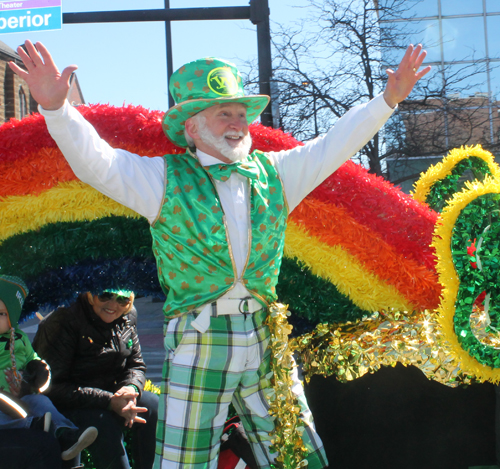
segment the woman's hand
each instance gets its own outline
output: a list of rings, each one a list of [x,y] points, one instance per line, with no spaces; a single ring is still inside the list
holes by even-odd
[[[134,388],[130,386],[124,386],[117,391],[111,398],[111,409],[116,413],[125,419],[125,426],[130,427],[135,423],[146,423],[146,420],[138,416],[139,413],[147,412],[148,409],[144,407],[138,407],[136,406],[138,394]]]

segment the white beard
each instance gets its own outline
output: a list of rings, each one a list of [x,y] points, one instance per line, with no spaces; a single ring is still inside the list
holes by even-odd
[[[249,133],[245,136],[242,131],[236,133],[234,132],[226,132],[220,137],[215,136],[208,128],[206,124],[206,119],[203,115],[198,120],[198,133],[202,141],[219,152],[225,157],[234,162],[242,160],[248,156],[252,143],[251,137]],[[226,136],[239,137],[243,137],[238,146],[233,148],[226,140]]]

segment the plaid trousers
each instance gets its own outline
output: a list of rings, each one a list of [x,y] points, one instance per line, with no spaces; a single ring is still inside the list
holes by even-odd
[[[268,311],[262,310],[252,314],[242,314],[211,317],[210,327],[204,334],[200,333],[190,325],[197,315],[190,313],[166,322],[164,332],[166,355],[163,371],[156,442],[155,469],[216,469],[220,442],[231,401],[241,419],[260,468],[270,468],[275,456],[269,453],[270,439],[269,433],[274,429],[273,421],[268,412],[269,406],[263,391],[271,385],[269,330],[264,323]],[[309,451],[308,460],[308,469],[320,469],[328,465],[322,443],[316,432],[300,382],[297,378],[292,390],[298,397],[306,427],[302,439]]]

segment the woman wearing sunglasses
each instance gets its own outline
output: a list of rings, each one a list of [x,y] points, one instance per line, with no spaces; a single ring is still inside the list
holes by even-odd
[[[132,454],[134,461],[134,469],[149,469],[153,466],[158,400],[158,395],[144,391],[146,365],[143,360],[136,327],[137,313],[133,306],[134,294],[129,291],[108,290],[95,294],[81,294],[72,306],[59,308],[43,319],[32,344],[38,354],[50,364],[52,371],[52,387],[48,394],[54,404],[78,426],[93,425],[99,430],[99,436],[89,449],[95,469],[130,469],[130,464],[123,442],[123,429],[130,426],[132,433]]]

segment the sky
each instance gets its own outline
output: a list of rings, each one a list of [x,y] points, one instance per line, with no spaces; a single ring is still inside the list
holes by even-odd
[[[60,69],[72,64],[78,65],[77,76],[86,103],[107,103],[117,106],[127,104],[140,105],[153,110],[168,110],[168,92],[166,76],[165,27],[163,22],[144,22],[140,23],[63,24],[62,30],[33,33],[20,33],[0,34],[0,39],[14,50],[28,38],[33,42],[40,41],[47,47]],[[257,57],[257,43],[256,28],[249,20],[227,21],[189,21],[172,23],[173,64],[175,69],[190,61],[203,57],[212,56],[228,59],[241,68],[244,62]],[[164,0],[62,0],[62,12],[107,11],[164,8]],[[274,23],[285,24],[295,21],[307,14],[307,0],[269,0],[271,15],[271,30]],[[250,0],[170,0],[170,8],[180,8],[226,6],[248,6]]]

